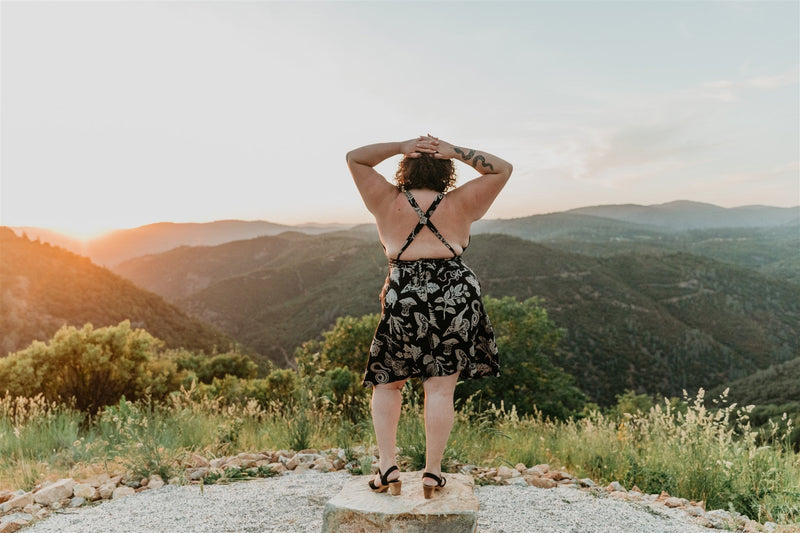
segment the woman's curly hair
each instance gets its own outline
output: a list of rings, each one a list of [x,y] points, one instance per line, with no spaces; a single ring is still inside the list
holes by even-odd
[[[454,186],[456,179],[455,166],[450,159],[438,159],[429,154],[425,153],[418,157],[404,157],[401,161],[395,176],[396,185],[402,190],[415,189],[430,189],[439,192],[445,192]]]

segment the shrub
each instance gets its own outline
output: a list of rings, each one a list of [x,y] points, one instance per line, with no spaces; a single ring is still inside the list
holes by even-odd
[[[49,401],[65,401],[74,397],[76,409],[94,414],[103,406],[115,403],[124,395],[134,400],[148,395],[162,399],[170,391],[178,388],[181,379],[173,362],[157,359],[156,354],[162,343],[142,329],[132,330],[127,320],[116,326],[94,329],[90,323],[79,329],[69,326],[62,327],[47,344],[37,341],[25,349],[0,360],[0,374],[5,377],[4,389],[13,396],[31,396],[41,393]]]

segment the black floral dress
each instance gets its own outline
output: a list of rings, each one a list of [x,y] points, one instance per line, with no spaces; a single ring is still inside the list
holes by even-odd
[[[388,276],[380,295],[382,314],[372,343],[363,382],[365,386],[394,382],[411,377],[427,378],[458,373],[461,378],[476,378],[499,375],[499,363],[494,334],[482,302],[480,284],[474,273],[455,252],[429,220],[431,214],[442,199],[444,194],[439,195],[424,214],[410,193],[406,191],[406,195],[421,219],[408,238],[396,259],[390,259]],[[428,227],[453,253],[453,258],[404,261],[399,258],[423,226]]]

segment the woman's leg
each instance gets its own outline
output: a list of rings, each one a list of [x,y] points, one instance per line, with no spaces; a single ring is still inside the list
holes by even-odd
[[[396,464],[396,441],[397,427],[401,411],[401,405],[402,395],[401,390],[406,380],[377,385],[373,388],[372,405],[372,415],[374,428],[379,451],[379,463],[381,472],[386,472],[387,469]],[[387,478],[391,480],[399,477],[399,472],[394,472]],[[377,486],[381,484],[379,475],[374,482]]]
[[[454,390],[460,374],[456,373],[450,376],[434,377],[429,378],[422,383],[425,394],[426,461],[425,471],[439,476],[441,472],[441,464],[444,452],[454,421],[454,407],[453,398]],[[436,485],[434,481],[429,478],[425,478],[422,483]]]

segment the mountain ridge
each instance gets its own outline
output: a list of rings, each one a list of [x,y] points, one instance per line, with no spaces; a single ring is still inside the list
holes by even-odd
[[[630,254],[608,257],[593,257],[565,251],[507,235],[476,235],[464,258],[481,279],[485,293],[492,296],[543,297],[545,307],[557,324],[568,330],[557,364],[576,376],[577,383],[597,401],[608,403],[625,388],[678,396],[683,388],[715,385],[789,358],[798,350],[797,338],[800,334],[800,286],[768,278],[754,271],[686,253]],[[204,249],[189,248],[129,261],[121,274],[156,292],[168,290],[170,299],[187,311],[211,323],[281,365],[290,364],[293,347],[327,329],[342,314],[358,316],[379,311],[378,293],[386,275],[386,259],[378,242],[343,234],[318,235],[270,236]],[[162,272],[170,272],[170,283],[163,283]],[[202,287],[191,287],[196,279],[203,279]]]
[[[7,227],[0,226],[0,248],[3,260],[0,267],[0,358],[26,347],[35,340],[46,341],[63,325],[82,327],[87,321],[98,327],[115,325],[129,319],[133,327],[142,328],[164,341],[167,346],[173,348],[183,347],[212,353],[216,348],[224,349],[234,344],[233,339],[213,326],[201,322],[154,293],[135,286],[132,282],[65,249],[20,237]]]
[[[98,264],[112,266],[132,258],[165,251],[184,245],[212,245],[289,231],[298,231],[313,234],[367,227],[371,224],[326,224],[312,223],[292,226],[260,220],[250,221],[227,219],[211,222],[157,222],[133,228],[116,230],[85,241],[69,237],[52,230],[27,226],[11,228],[18,234],[25,234],[89,257]],[[584,207],[563,211],[503,219],[489,219],[474,223],[474,232],[495,232],[494,228],[514,226],[546,220],[555,216],[593,216],[595,221],[603,219],[602,224],[609,228],[612,221],[631,223],[642,227],[626,229],[636,232],[653,233],[668,233],[682,230],[724,227],[759,227],[758,221],[762,221],[761,226],[800,223],[800,206],[789,208],[753,205],[730,208],[686,200],[677,200],[661,204],[646,205],[630,204],[614,204]],[[686,219],[686,209],[692,216]],[[585,226],[591,225],[587,218]]]

